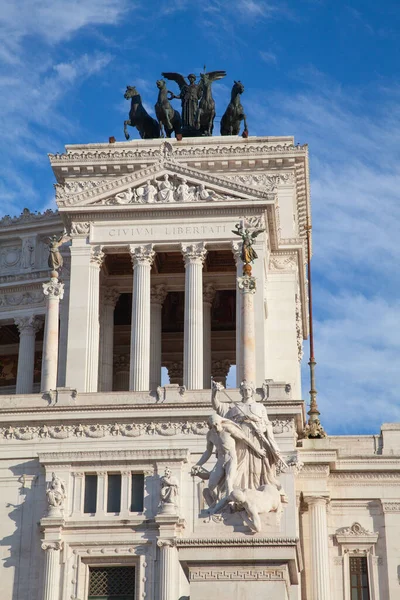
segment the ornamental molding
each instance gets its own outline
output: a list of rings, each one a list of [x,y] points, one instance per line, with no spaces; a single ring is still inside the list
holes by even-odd
[[[341,528],[337,530],[337,534],[349,535],[351,536],[370,535],[374,535],[373,533],[363,527],[360,523],[356,522],[354,522],[351,527]]]
[[[299,544],[299,538],[291,537],[270,537],[244,538],[240,537],[230,538],[225,538],[222,537],[218,538],[176,538],[176,546],[184,548],[191,547],[233,547],[237,546],[241,547],[270,546],[291,546]]]
[[[284,570],[269,567],[258,567],[254,565],[250,567],[228,567],[224,568],[218,567],[210,567],[191,569],[189,571],[189,581],[269,581],[284,581],[287,576]]]
[[[28,273],[20,273],[0,276],[0,284],[6,283],[27,281],[30,282],[37,280],[43,280],[48,279],[49,275],[49,269]]]
[[[132,264],[134,268],[138,265],[142,265],[146,266],[151,267],[155,256],[155,252],[153,249],[153,244],[144,244],[139,246],[129,245],[129,251],[131,256]]]
[[[209,430],[206,420],[192,420],[188,421],[139,422],[111,423],[82,423],[68,425],[64,424],[48,425],[44,424],[38,425],[23,425],[19,426],[7,425],[0,427],[0,440],[7,440],[28,441],[37,439],[42,440],[57,440],[82,438],[99,439],[111,437],[134,438],[145,436],[156,436],[171,437],[179,435],[192,436],[205,436]],[[274,434],[280,434],[288,432],[294,432],[294,419],[283,420],[275,418],[272,422]]]
[[[384,513],[400,513],[400,502],[398,501],[381,501],[382,503],[382,509]]]
[[[54,541],[56,542],[50,541],[43,541],[41,545],[42,550],[47,551],[58,551],[62,550],[63,546],[63,542],[61,541]]]
[[[348,552],[351,550],[354,552],[358,552],[361,550],[367,551],[370,547],[376,545],[380,533],[372,532],[366,529],[358,522],[354,522],[351,526],[338,529],[334,537],[339,545],[347,545],[348,548],[343,552]]]
[[[172,151],[172,155],[175,159],[184,158],[204,158],[224,156],[249,156],[270,154],[308,155],[308,144],[296,145],[284,142],[275,144],[258,142],[234,144],[228,142],[197,146],[198,145],[180,147],[170,144]],[[98,161],[104,163],[104,160],[116,161],[130,159],[145,159],[160,160],[165,151],[158,145],[151,147],[127,147],[123,148],[115,147],[111,148],[107,147],[95,149],[67,147],[67,152],[62,154],[47,154],[53,167],[70,162],[94,162]]]
[[[69,196],[73,196],[79,194],[88,190],[94,190],[104,184],[112,180],[105,178],[100,179],[96,178],[98,179],[70,180],[66,181],[62,184],[56,183],[54,185],[56,200],[61,200]]]
[[[89,235],[90,227],[90,223],[88,222],[72,222],[69,229],[69,236],[74,237],[81,236],[85,236]]]
[[[41,305],[44,306],[44,300],[43,291],[39,289],[19,288],[7,292],[3,291],[0,294],[0,311],[11,307],[24,306],[37,306]]]
[[[59,282],[57,278],[51,278],[49,282],[42,284],[43,288],[43,294],[50,299],[55,299],[62,300],[64,295],[64,283]]]
[[[181,251],[183,255],[185,263],[185,267],[191,264],[198,264],[203,265],[207,254],[206,246],[205,242],[197,242],[199,243],[187,244],[181,243]]]
[[[157,304],[161,306],[164,302],[168,292],[167,293],[167,288],[165,284],[160,284],[162,283],[151,286],[150,293],[150,300],[151,304]]]
[[[383,481],[388,485],[400,485],[400,472],[366,472],[359,471],[355,472],[336,472],[330,473],[330,481],[333,485],[337,482],[340,486],[342,481],[346,482],[350,481],[357,482],[357,485],[381,485]]]
[[[251,276],[245,275],[237,278],[238,287],[244,294],[248,293],[251,294],[255,294],[256,290],[256,278]]]
[[[252,187],[226,180],[225,178],[184,166],[172,161],[161,161],[143,169],[112,180],[102,180],[98,186],[80,191],[74,194],[56,197],[59,208],[65,208],[79,206],[95,205],[100,203],[127,204],[139,196],[141,203],[148,203],[153,193],[148,187],[148,182],[167,177],[167,181],[171,178],[180,177],[179,185],[169,190],[166,186],[157,192],[164,198],[164,202],[175,201],[175,193],[179,193],[177,187],[182,186],[183,179],[196,189],[192,191],[193,199],[202,202],[211,200],[242,199],[260,199],[273,203],[276,199],[274,194]],[[202,193],[207,191],[206,183],[214,188],[202,199]],[[133,193],[132,188],[139,188],[146,186],[140,193]],[[158,181],[161,187],[163,185],[162,181]],[[223,196],[218,197],[221,191]]]
[[[97,464],[102,464],[106,462],[131,461],[141,461],[146,460],[161,461],[168,460],[177,462],[188,462],[189,454],[189,450],[185,448],[159,448],[161,449],[114,450],[84,451],[52,452],[38,453],[40,463],[46,465],[86,463]]]
[[[56,217],[59,219],[58,211],[54,211],[50,209],[48,209],[42,213],[40,212],[32,212],[27,208],[25,208],[20,215],[12,217],[8,215],[5,216],[0,219],[0,228],[4,228],[13,226],[17,225],[21,225],[34,223],[42,221]]]
[[[42,318],[35,315],[31,315],[24,317],[18,317],[14,319],[14,322],[17,327],[19,331],[20,335],[24,333],[35,334],[41,329],[44,323]]]
[[[293,171],[288,172],[283,172],[270,175],[266,173],[240,174],[234,175],[226,175],[224,176],[227,180],[249,186],[262,188],[269,192],[274,192],[279,187],[295,185],[295,175]]]
[[[298,264],[298,260],[297,253],[289,252],[282,252],[278,253],[274,253],[270,255],[269,268],[269,272],[297,272]]]
[[[102,265],[104,258],[105,255],[100,245],[96,245],[98,246],[91,246],[90,249],[90,261],[91,265],[96,266],[94,267],[100,268]]]

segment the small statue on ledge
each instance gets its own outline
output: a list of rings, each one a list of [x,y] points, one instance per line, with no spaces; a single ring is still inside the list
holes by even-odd
[[[48,516],[61,516],[62,512],[61,512],[64,507],[64,503],[66,499],[66,489],[64,481],[57,477],[53,471],[51,482],[48,482],[47,487],[46,493],[48,505]]]
[[[176,513],[178,507],[179,487],[179,483],[177,478],[173,476],[170,468],[166,466],[164,476],[161,477],[160,504],[160,513]]]

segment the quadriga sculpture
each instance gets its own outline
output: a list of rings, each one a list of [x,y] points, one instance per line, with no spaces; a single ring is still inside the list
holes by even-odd
[[[241,121],[244,121],[244,126],[243,137],[247,137],[248,133],[245,113],[240,101],[240,96],[244,91],[244,85],[239,81],[235,81],[231,93],[231,100],[224,114],[221,119],[220,128],[221,135],[239,135]]]
[[[129,114],[129,119],[124,121],[124,133],[127,141],[130,137],[126,126],[136,127],[142,139],[152,139],[160,137],[160,128],[158,122],[149,115],[143,105],[141,97],[134,86],[128,86],[123,97],[127,100],[131,99],[131,106]]]
[[[164,133],[163,128],[165,131],[166,137],[170,138],[172,133],[174,132],[177,139],[182,140],[181,127],[181,118],[179,112],[172,107],[168,98],[168,90],[165,81],[161,79],[162,80],[157,80],[156,84],[159,91],[157,102],[155,105],[155,111],[159,124],[161,138],[164,137]]]

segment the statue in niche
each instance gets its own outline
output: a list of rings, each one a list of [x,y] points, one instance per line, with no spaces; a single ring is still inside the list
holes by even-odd
[[[66,497],[66,489],[64,481],[57,477],[53,471],[52,475],[52,479],[47,485],[46,495],[49,509],[47,514],[50,516],[56,516],[61,514],[61,510],[64,508],[64,504]]]
[[[259,257],[253,247],[254,241],[257,236],[261,233],[265,231],[265,229],[256,230],[251,232],[249,229],[245,228],[243,221],[235,225],[236,229],[231,231],[236,235],[242,238],[242,246],[241,253],[240,257],[244,265],[250,265],[253,261]]]
[[[165,174],[163,179],[161,182],[157,182],[159,191],[158,192],[158,200],[161,202],[174,202],[174,189],[172,184],[169,179],[168,174]]]
[[[53,271],[57,271],[62,268],[63,264],[63,258],[60,253],[59,248],[65,241],[64,233],[60,236],[54,235],[50,238],[48,238],[49,251],[48,264],[49,268]]]
[[[261,459],[265,457],[266,453],[264,449],[255,445],[252,440],[245,435],[240,427],[231,420],[223,418],[215,413],[209,417],[208,421],[209,431],[207,434],[207,445],[206,450],[191,471],[192,476],[196,475],[203,479],[208,479],[208,485],[203,492],[205,500],[210,508],[215,507],[220,493],[224,494],[222,498],[227,498],[231,493],[237,483],[238,467],[238,458],[237,449],[238,443],[252,452]],[[206,463],[213,453],[215,447],[217,459],[216,463],[211,472],[202,469],[202,465]]]
[[[30,268],[34,266],[34,257],[33,255],[35,247],[31,239],[24,239],[22,246],[21,263],[22,268],[27,269],[25,268]]]
[[[166,466],[164,474],[161,478],[160,502],[161,512],[175,512],[178,506],[179,488],[178,478],[174,477],[170,468]]]
[[[283,461],[278,447],[274,438],[273,429],[266,410],[262,403],[256,402],[253,397],[255,392],[255,387],[252,382],[243,381],[240,386],[242,401],[234,404],[229,398],[221,400],[220,396],[224,389],[222,384],[212,381],[212,404],[214,409],[219,415],[236,423],[241,429],[247,439],[259,450],[265,449],[265,456],[261,457],[249,448],[249,445],[239,441],[236,448],[238,459],[237,473],[234,485],[242,489],[257,489],[261,486],[268,484],[274,485],[278,489],[282,488],[276,478],[276,465]]]

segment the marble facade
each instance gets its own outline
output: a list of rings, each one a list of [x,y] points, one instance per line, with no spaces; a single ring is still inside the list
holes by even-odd
[[[333,436],[320,440],[302,440],[306,412],[301,395],[300,361],[308,331],[305,224],[310,211],[307,146],[295,146],[292,137],[212,138],[157,140],[67,146],[65,155],[51,155],[58,212],[30,213],[0,219],[0,455],[2,577],[3,597],[7,600],[87,600],[91,568],[133,565],[136,575],[132,598],[158,600],[201,599],[210,594],[232,599],[252,597],[282,600],[351,600],[352,557],[364,559],[370,600],[396,600],[399,588],[400,472],[400,424],[384,424],[378,436]],[[205,450],[211,409],[211,377],[224,386],[232,364],[236,366],[237,386],[224,392],[235,407],[241,400],[239,385],[244,376],[255,383],[255,399],[264,406],[283,461],[276,472],[288,501],[282,511],[261,513],[254,529],[246,523],[241,510],[212,515],[202,494],[208,483],[192,473]],[[241,218],[251,227],[266,229],[255,245],[259,258],[252,267],[257,287],[248,299],[242,292],[238,238],[231,231]],[[47,263],[47,237],[65,231],[69,237],[60,249],[65,261],[58,280],[51,278]],[[112,484],[117,481],[118,510],[113,510]],[[93,499],[89,495],[89,482],[97,481]],[[143,481],[138,505],[136,482]]]

